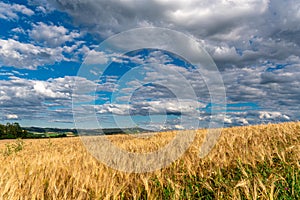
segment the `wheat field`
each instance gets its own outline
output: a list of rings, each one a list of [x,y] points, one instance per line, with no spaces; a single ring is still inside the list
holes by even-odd
[[[199,149],[208,130],[197,130],[195,140],[185,154],[169,166],[157,171],[145,173],[128,173],[115,170],[106,166],[90,155],[82,143],[80,137],[68,138],[24,140],[0,140],[0,199],[119,199],[300,199],[300,123],[292,122],[288,123],[241,127],[225,128],[213,150],[204,158],[198,157]],[[108,136],[110,140],[118,146],[130,152],[148,152],[157,150],[168,143],[177,132],[156,133],[153,137],[143,138],[121,135]]]

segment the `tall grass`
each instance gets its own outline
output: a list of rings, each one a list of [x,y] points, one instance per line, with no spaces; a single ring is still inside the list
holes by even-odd
[[[285,123],[279,124],[229,128],[223,129],[220,139],[209,155],[204,158],[199,158],[199,150],[207,130],[197,130],[197,135],[195,141],[184,155],[168,167],[154,172],[140,174],[120,172],[110,168],[93,158],[81,143],[80,138],[64,138],[44,140],[25,140],[21,150],[9,154],[4,154],[7,145],[3,140],[0,144],[0,199],[131,199],[300,199],[300,123]],[[132,152],[148,152],[156,150],[170,141],[176,133],[171,132],[157,134],[149,138],[135,138],[126,135],[108,136],[119,147]],[[9,141],[11,146],[16,141]]]

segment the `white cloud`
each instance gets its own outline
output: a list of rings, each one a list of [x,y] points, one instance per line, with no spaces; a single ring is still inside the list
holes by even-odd
[[[88,53],[88,57],[85,59],[84,63],[88,65],[105,64],[108,62],[108,54],[107,56],[104,52],[100,52],[95,50],[91,50],[86,53]]]
[[[44,118],[47,120],[55,119],[60,120],[72,119],[72,92],[75,87],[75,82],[78,84],[76,89],[84,91],[84,93],[80,94],[80,98],[90,101],[94,98],[87,94],[87,93],[91,92],[91,88],[95,87],[95,83],[79,77],[74,77],[67,76],[60,78],[51,79],[44,81],[34,80],[30,80],[14,77],[10,77],[10,80],[0,80],[0,108],[1,106],[0,114],[3,116],[14,115],[18,116],[18,119],[24,119],[28,120],[33,119]]]
[[[33,86],[34,91],[38,94],[38,95],[50,98],[62,98],[70,96],[70,94],[69,93],[65,93],[58,91],[54,91],[50,88],[48,83],[43,81],[35,81],[34,85]]]
[[[34,40],[43,44],[47,46],[48,47],[57,47],[67,42],[73,42],[75,38],[76,38],[80,37],[80,33],[76,31],[70,31],[63,26],[49,25],[46,24],[42,22],[40,22],[36,24],[33,24],[33,29],[29,32],[29,36],[34,39]]]
[[[233,123],[233,120],[230,118],[229,117],[225,117],[224,119],[224,123],[231,124]]]
[[[212,53],[212,57],[217,60],[228,61],[236,61],[240,59],[240,57],[237,53],[235,48],[233,47],[229,47],[226,45],[227,46],[222,46],[214,47],[211,53]]]
[[[4,39],[0,39],[0,66],[10,66],[18,68],[28,69],[35,70],[40,66],[51,65],[64,61],[80,61],[81,57],[86,53],[83,49],[86,47],[89,52],[89,48],[84,45],[84,41],[80,41],[79,39],[82,35],[76,30],[69,30],[62,26],[57,26],[52,24],[48,25],[42,22],[35,23],[37,24],[32,23],[32,29],[28,30],[18,27],[11,30],[11,33],[14,33],[13,38]],[[20,35],[26,36],[27,33],[31,40],[27,41],[18,41]]]
[[[13,29],[10,31],[17,33],[25,34],[25,33],[24,29],[23,29],[19,27]]]
[[[259,119],[267,119],[267,120],[271,119],[275,120],[273,119],[281,119],[281,118],[286,120],[290,120],[290,118],[286,115],[283,114],[279,112],[275,112],[269,111],[270,112],[265,111],[261,111],[257,113],[259,113]]]
[[[247,119],[243,118],[239,118],[235,121],[238,121],[236,122],[242,125],[248,125],[249,123]]]
[[[8,114],[7,116],[6,114],[6,119],[11,120],[17,120],[18,118],[19,117],[15,114]]]
[[[6,40],[0,39],[0,64],[6,66],[13,66],[17,68],[35,69],[39,66],[53,64],[56,62],[60,62],[67,59],[62,54],[63,48],[52,48],[36,46],[32,44],[28,43],[22,43],[18,41],[11,39]]]
[[[44,14],[50,13],[56,9],[52,6],[50,4],[48,0],[27,0],[28,4],[32,6],[36,6],[36,11],[41,12]]]
[[[144,116],[151,115],[165,115],[169,114],[180,115],[198,115],[199,113],[198,109],[203,107],[204,105],[198,102],[186,100],[184,102],[183,100],[179,101],[175,99],[169,99],[165,100],[157,100],[149,101],[135,102],[131,102],[131,104],[120,104],[112,103],[100,105],[95,106],[97,113],[101,114],[105,114],[110,113],[117,115],[146,115]]]
[[[181,125],[177,124],[173,127],[176,129],[182,130],[186,128],[185,127]]]
[[[29,16],[33,15],[35,13],[32,10],[23,5],[17,4],[9,4],[2,2],[0,2],[0,18],[8,20],[15,20],[19,18],[18,14],[21,14]]]

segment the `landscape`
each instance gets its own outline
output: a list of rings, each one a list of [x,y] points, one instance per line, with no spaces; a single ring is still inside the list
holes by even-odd
[[[300,200],[300,8],[300,0],[93,0],[0,0],[0,200],[58,200],[163,199],[241,199]]]
[[[300,199],[300,123],[296,122],[287,123],[227,128],[222,130],[222,134],[217,144],[207,157],[200,159],[198,155],[199,148],[207,131],[203,130],[196,130],[196,139],[184,155],[166,168],[148,173],[129,173],[118,171],[108,167],[92,157],[83,145],[79,137],[42,139],[4,140],[0,141],[1,156],[0,181],[0,196],[4,199]],[[122,134],[108,136],[111,141],[120,147],[132,152],[146,152],[153,151],[169,142],[175,135],[177,131],[161,132],[146,140]]]

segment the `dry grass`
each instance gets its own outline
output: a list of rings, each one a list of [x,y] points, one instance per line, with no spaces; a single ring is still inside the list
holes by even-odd
[[[112,169],[97,161],[86,151],[79,138],[67,138],[32,140],[25,140],[21,150],[4,154],[7,149],[7,143],[14,145],[15,141],[0,141],[0,153],[0,199],[131,199],[259,199],[300,199],[300,123],[285,123],[280,124],[230,128],[222,130],[222,134],[217,144],[207,157],[201,159],[197,156],[207,130],[198,130],[195,141],[185,155],[168,167],[155,172],[139,174],[121,172]],[[132,152],[146,152],[153,151],[168,143],[176,133],[171,132],[157,134],[147,139],[130,137],[125,135],[109,136],[112,141],[120,147]]]

